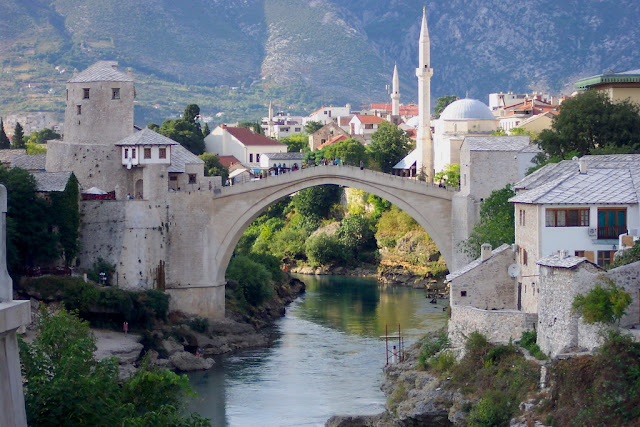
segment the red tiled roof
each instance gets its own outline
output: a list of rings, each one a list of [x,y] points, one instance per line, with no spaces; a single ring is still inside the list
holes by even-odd
[[[238,159],[231,155],[226,155],[224,156],[218,156],[220,162],[223,166],[228,168],[232,165],[240,162]]]
[[[411,105],[400,105],[400,115],[406,116],[410,115],[415,116],[419,114],[419,106],[414,104],[409,104]]]
[[[391,111],[392,107],[393,106],[389,103],[379,103],[377,104],[371,104],[370,108],[374,110],[380,110]]]
[[[363,123],[380,123],[384,120],[382,118],[378,116],[368,115],[362,115],[356,114],[355,116]]]
[[[257,145],[262,146],[266,145],[281,146],[285,146],[287,145],[266,137],[262,135],[253,133],[251,130],[245,128],[237,127],[226,127],[226,130],[233,136],[243,144],[247,146],[255,146]]]
[[[318,145],[318,149],[321,149],[327,146],[335,143],[341,141],[349,139],[345,136],[343,135],[339,135],[332,138],[319,146]]]
[[[349,124],[349,123],[353,117],[353,116],[349,115],[351,116],[340,116],[339,119],[338,125],[341,126],[348,126]]]

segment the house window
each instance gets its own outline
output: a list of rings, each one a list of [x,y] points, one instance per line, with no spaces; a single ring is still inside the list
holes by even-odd
[[[128,158],[128,153],[129,149],[127,148],[125,148],[124,151],[124,157],[127,158]]]
[[[366,129],[373,129],[373,124],[365,124],[364,127]]]
[[[66,99],[68,102],[68,88],[66,91]]]
[[[83,91],[83,99],[88,99],[90,98],[89,94],[90,90],[89,88],[84,88]]]
[[[584,209],[546,209],[545,216],[545,222],[547,227],[572,227],[589,226],[589,208]]]
[[[260,162],[260,155],[258,152],[256,155],[256,162]]]
[[[177,176],[175,175],[170,175],[169,180],[172,181],[177,181]]]
[[[522,256],[522,263],[523,265],[527,265],[528,263],[528,256],[527,251],[523,248],[521,252]]]
[[[295,128],[295,132],[300,132],[301,130],[301,128]]]
[[[626,208],[603,208],[598,210],[598,239],[617,239],[619,235],[627,232],[626,225]]]
[[[144,158],[147,159],[151,159],[151,148],[144,148]]]
[[[526,211],[522,209],[520,209],[519,212],[519,226],[525,226],[526,215]]]
[[[81,115],[82,111],[82,107],[81,105],[77,105],[77,115]]]
[[[574,253],[575,256],[578,257],[585,257],[585,251],[583,250],[576,250]]]
[[[136,149],[134,148],[132,148],[132,159],[135,159],[136,157]]]
[[[467,291],[461,291],[461,297],[466,297],[467,295]]]
[[[162,159],[166,159],[166,148],[159,148],[159,158]]]
[[[189,181],[187,182],[190,184],[195,184],[197,182],[196,179],[197,175],[195,174],[188,174]]]
[[[120,99],[120,88],[112,88],[112,99]]]
[[[253,155],[251,152],[249,155],[249,161],[250,163],[253,162]]]
[[[601,267],[605,267],[613,262],[615,251],[598,251],[597,254],[598,252],[597,264]]]

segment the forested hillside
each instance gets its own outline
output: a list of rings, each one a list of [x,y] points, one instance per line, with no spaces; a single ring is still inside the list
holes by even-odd
[[[265,114],[268,99],[285,111],[304,113],[323,104],[361,103],[387,101],[385,85],[390,83],[394,61],[398,63],[403,103],[416,100],[417,39],[424,0],[367,1],[363,0],[193,0],[187,3],[171,0],[0,0],[0,114],[27,111],[62,111],[64,87],[74,68],[81,70],[99,59],[114,59],[133,70],[138,89],[137,124],[180,113],[180,106],[196,102],[206,116],[224,112],[216,121],[254,119]],[[433,97],[449,94],[485,99],[492,91],[572,90],[570,84],[577,78],[612,70],[621,71],[638,68],[640,61],[640,29],[635,22],[640,14],[640,3],[634,0],[610,0],[511,2],[492,0],[436,0],[426,3],[432,45]]]

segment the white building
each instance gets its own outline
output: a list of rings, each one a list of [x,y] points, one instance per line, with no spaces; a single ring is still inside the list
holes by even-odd
[[[292,116],[283,112],[277,112],[274,116],[273,105],[270,101],[269,108],[268,117],[263,118],[261,122],[261,126],[266,136],[270,138],[278,139],[287,137],[296,134],[300,134],[304,132],[304,128],[305,118],[302,116]]]
[[[539,268],[535,261],[561,251],[570,255],[583,257],[601,266],[609,265],[625,236],[637,236],[640,225],[639,195],[640,189],[640,154],[622,155],[590,156],[548,165],[525,178],[515,185],[517,195],[509,200],[515,205],[515,232],[519,253],[520,275],[518,279],[521,290],[522,309],[531,312],[537,311],[537,293]]]
[[[296,168],[301,168],[305,153],[301,152],[279,152],[277,153],[266,153],[261,156],[260,161],[260,165],[261,169],[281,168],[286,170],[290,170]]]
[[[349,123],[350,127],[350,133],[351,135],[364,137],[367,144],[371,141],[371,136],[378,128],[383,121],[384,120],[380,117],[372,115],[365,115],[355,114]]]
[[[282,153],[287,151],[287,145],[253,132],[249,129],[238,127],[230,127],[226,125],[221,125],[214,129],[205,139],[206,151],[217,154],[221,156],[233,156],[245,165],[251,168],[259,168],[261,154],[278,152]]]
[[[320,122],[325,125],[331,122],[337,121],[339,117],[347,116],[351,116],[353,113],[351,108],[351,104],[347,104],[343,107],[330,106],[326,107],[324,106],[310,114],[305,120],[305,123],[309,121],[315,121]]]

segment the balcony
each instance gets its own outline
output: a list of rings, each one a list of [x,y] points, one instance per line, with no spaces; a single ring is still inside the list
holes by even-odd
[[[597,233],[598,239],[618,239],[619,235],[627,233],[626,225],[619,226],[615,225],[609,226],[598,226]]]

